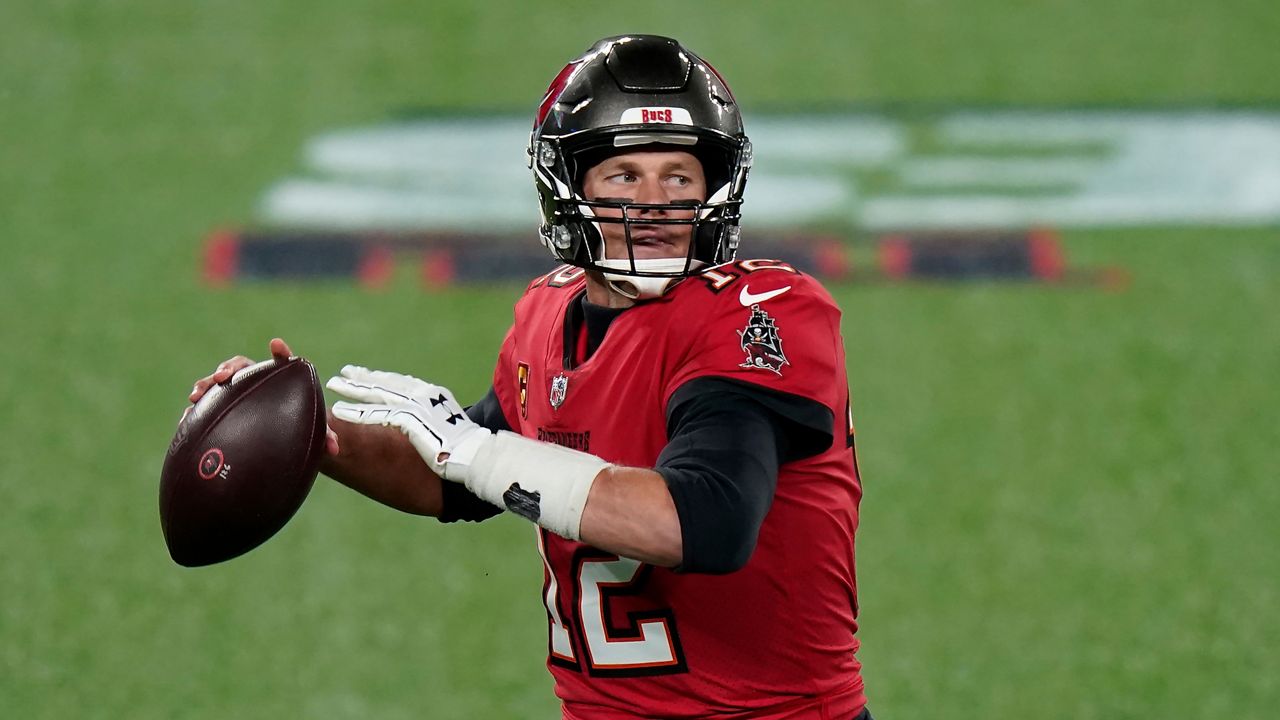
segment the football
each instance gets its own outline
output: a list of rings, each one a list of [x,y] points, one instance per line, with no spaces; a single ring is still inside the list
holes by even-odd
[[[265,361],[239,371],[228,382],[212,386],[181,422],[167,452],[160,481],[160,517],[163,534],[172,559],[182,566],[193,567],[222,562],[246,553],[268,540],[292,518],[312,488],[325,448],[326,414],[321,385],[312,363],[300,358]]]

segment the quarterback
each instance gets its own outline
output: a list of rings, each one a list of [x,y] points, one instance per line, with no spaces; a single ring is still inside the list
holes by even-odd
[[[535,523],[548,627],[548,666],[566,718],[732,718],[853,720],[869,718],[859,664],[854,544],[861,496],[838,307],[817,281],[780,260],[739,258],[739,221],[752,152],[734,96],[714,68],[672,39],[634,34],[602,40],[559,71],[537,109],[527,154],[541,204],[540,240],[561,265],[531,282],[516,304],[487,395],[466,409],[444,387],[406,375],[347,365],[327,386],[345,399],[333,406],[326,474],[389,506],[450,521],[480,521],[508,511]],[[250,362],[239,356],[196,384],[192,399]],[[290,349],[277,338],[270,350],[286,357]]]

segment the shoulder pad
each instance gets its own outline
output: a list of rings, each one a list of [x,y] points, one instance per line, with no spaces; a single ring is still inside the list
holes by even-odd
[[[585,270],[579,267],[567,265],[560,265],[550,272],[539,277],[530,282],[525,291],[526,295],[541,287],[545,287],[554,289],[580,285],[585,277]]]
[[[681,286],[690,286],[683,291],[691,295],[714,296],[716,303],[740,304],[745,307],[788,293],[798,296],[804,296],[834,305],[834,301],[818,281],[783,261],[771,259],[745,259],[710,268],[686,280]]]

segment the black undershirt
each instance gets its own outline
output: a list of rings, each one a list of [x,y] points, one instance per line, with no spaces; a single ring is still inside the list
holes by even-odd
[[[831,411],[817,401],[726,378],[700,377],[685,383],[672,394],[667,411],[667,444],[660,454],[655,469],[668,484],[680,521],[683,540],[683,561],[678,571],[697,573],[727,573],[743,567],[749,558],[774,495],[780,465],[824,452],[833,440]],[[440,521],[481,521],[501,513],[501,509],[477,498],[458,483],[443,483],[444,501]],[[603,308],[582,300],[581,309],[570,314],[571,321],[580,319],[586,325],[587,357],[598,347],[611,323],[624,309]],[[492,389],[466,412],[473,421],[491,430],[511,430]]]
[[[613,308],[596,305],[586,300],[584,295],[580,303],[582,308],[587,340],[587,348],[586,357],[590,357],[601,344],[610,325],[626,308]]]

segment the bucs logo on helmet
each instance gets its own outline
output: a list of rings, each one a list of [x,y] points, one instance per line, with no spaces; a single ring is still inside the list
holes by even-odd
[[[745,329],[737,331],[740,337],[741,347],[746,354],[746,358],[740,366],[744,368],[767,369],[781,376],[781,366],[789,364],[782,347],[782,342],[775,321],[756,304],[751,306],[751,315]]]

